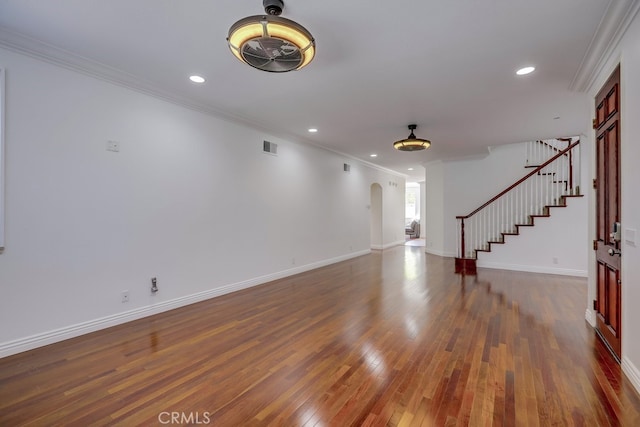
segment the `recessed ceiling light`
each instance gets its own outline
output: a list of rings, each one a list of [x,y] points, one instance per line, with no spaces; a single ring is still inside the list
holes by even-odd
[[[525,67],[520,69],[515,73],[518,75],[526,75],[532,73],[535,69],[535,67],[529,66],[530,67]]]
[[[204,83],[205,81],[206,80],[202,77],[198,75],[193,75],[189,77],[190,80],[195,83]]]
[[[413,168],[408,168],[409,171],[413,171],[415,169]]]
[[[374,158],[377,157],[377,154],[373,153],[375,154],[370,154],[370,157]]]
[[[319,132],[318,131],[318,129],[316,128],[310,128],[309,127],[308,132],[313,133]]]

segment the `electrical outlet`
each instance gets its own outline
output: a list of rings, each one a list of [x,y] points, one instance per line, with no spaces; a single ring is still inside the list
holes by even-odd
[[[121,301],[122,303],[126,303],[129,302],[129,291],[123,291],[121,295]]]
[[[557,257],[553,257],[552,260],[553,264],[558,264],[558,259]]]
[[[153,294],[157,293],[159,289],[158,290],[157,283],[157,279],[156,277],[152,277],[151,280],[151,285],[152,283],[151,289],[151,293]]]

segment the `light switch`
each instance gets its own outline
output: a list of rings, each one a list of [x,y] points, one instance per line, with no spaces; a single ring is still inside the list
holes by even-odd
[[[624,237],[625,243],[631,246],[635,246],[636,244],[636,230],[634,229],[628,229],[628,228],[624,230]]]

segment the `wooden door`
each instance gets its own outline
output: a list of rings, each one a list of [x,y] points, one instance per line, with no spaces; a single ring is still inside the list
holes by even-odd
[[[620,203],[620,73],[618,67],[596,96],[596,118],[593,125],[596,130],[596,213],[596,241],[594,247],[596,251],[597,273],[597,292],[595,306],[597,320],[596,331],[612,351],[619,362],[621,353],[621,295],[622,289],[620,269],[621,265],[620,240]],[[614,235],[614,224],[617,224],[618,235]]]

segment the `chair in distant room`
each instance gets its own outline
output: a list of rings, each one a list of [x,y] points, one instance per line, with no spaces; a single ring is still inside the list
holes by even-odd
[[[405,234],[407,235],[411,238],[419,238],[420,236],[420,224],[417,220],[413,220],[409,226],[405,228]]]

